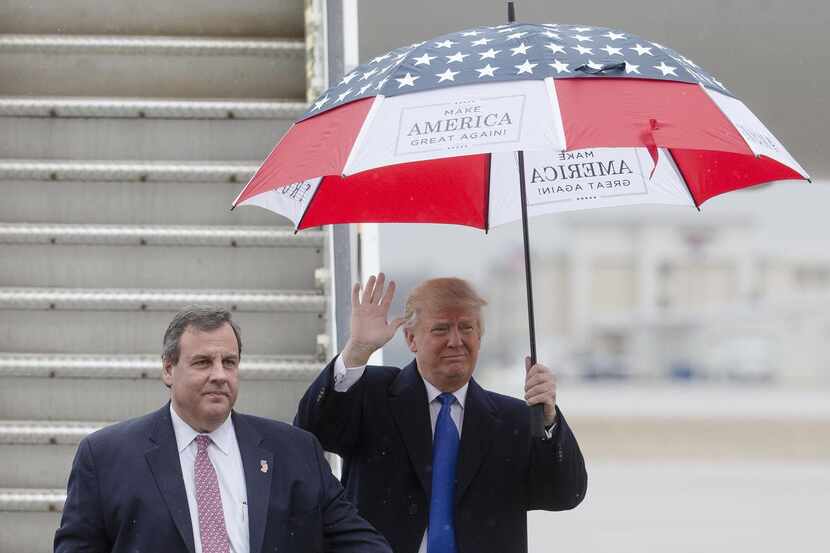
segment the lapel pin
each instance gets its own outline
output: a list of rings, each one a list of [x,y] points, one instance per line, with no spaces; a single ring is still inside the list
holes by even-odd
[[[263,459],[261,460],[260,461],[260,469],[262,473],[267,473],[268,471],[268,464],[267,460]]]

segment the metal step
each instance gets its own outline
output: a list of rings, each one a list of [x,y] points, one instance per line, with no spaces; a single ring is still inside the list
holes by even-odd
[[[109,311],[31,310],[4,311],[0,316],[0,351],[15,353],[29,352],[82,354],[92,352],[103,354],[141,354],[154,351],[160,351],[163,333],[176,311]],[[303,312],[256,312],[235,312],[234,317],[242,327],[244,352],[254,354],[315,355],[318,351],[317,336],[325,332],[325,322],[323,313]]]
[[[217,247],[227,246],[240,248],[263,247],[321,248],[324,243],[324,232],[311,230],[299,234],[286,227],[244,227],[156,226],[11,223],[0,223],[0,244],[24,244],[134,246],[194,246]]]
[[[324,313],[327,299],[317,291],[227,290],[201,290],[183,289],[179,290],[157,289],[85,289],[18,287],[0,287],[0,309],[27,310],[73,310],[166,311],[175,310],[184,305],[197,304],[226,305],[233,311],[253,311],[307,313]]]
[[[305,42],[297,39],[237,39],[147,36],[102,36],[26,35],[9,34],[0,36],[0,95],[61,96],[104,96],[196,98],[294,98],[302,101],[305,96]]]
[[[46,378],[28,377],[4,377],[0,391],[0,419],[13,420],[53,420],[80,419],[93,420],[98,419],[119,420],[139,416],[157,409],[168,401],[169,393],[160,378],[161,366],[160,360],[155,378],[121,379]],[[253,381],[243,377],[236,406],[239,411],[284,421],[291,421],[296,413],[298,402],[307,388],[310,379]],[[324,364],[320,363],[316,368],[315,375]]]
[[[0,97],[0,117],[94,118],[201,119],[280,119],[295,120],[303,114],[307,107],[306,103],[287,100],[278,101],[234,100],[186,100],[143,98],[88,98],[66,97],[41,97]]]
[[[146,182],[133,181],[35,180],[13,179],[4,180],[0,177],[0,220],[8,222],[81,223],[156,225],[168,225],[172,223],[186,225],[269,225],[290,224],[289,220],[265,209],[253,207],[244,207],[231,211],[229,206],[244,185],[239,182],[230,183],[225,180],[172,182],[150,180]],[[302,236],[306,231],[302,231],[296,236]],[[0,173],[3,165],[0,161]]]
[[[7,421],[38,420],[49,428],[24,438],[25,430],[19,431],[15,443],[33,446],[46,444],[67,445],[94,423],[77,423],[77,428],[51,428],[44,421],[88,420],[120,420],[141,415],[156,409],[168,400],[168,391],[161,381],[161,355],[70,355],[18,354],[2,353],[0,359],[0,418]],[[292,421],[299,400],[311,380],[317,376],[325,363],[314,356],[265,356],[248,354],[246,327],[242,326],[243,354],[240,369],[240,392],[237,404],[238,411],[286,421]]]
[[[0,158],[131,160],[197,161],[214,159],[239,160],[264,159],[290,126],[290,120],[248,119],[136,119],[28,118],[6,117],[0,119]]]
[[[160,354],[127,355],[65,354],[42,354],[26,353],[20,354],[0,353],[0,378],[11,377],[42,378],[52,379],[61,378],[88,379],[157,379],[161,368]],[[312,355],[301,356],[279,355],[249,355],[244,349],[240,365],[240,379],[245,380],[298,381],[307,382],[316,377],[321,367],[320,358]],[[243,348],[245,343],[245,331],[243,327]]]
[[[103,422],[37,421],[16,421],[0,420],[0,447],[3,451],[3,463],[0,463],[0,486],[17,488],[65,488],[75,452],[78,444],[83,437],[108,424]]]
[[[226,182],[235,184],[247,182],[259,166],[257,162],[231,162],[227,163],[215,162],[165,162],[161,161],[145,162],[122,162],[93,160],[85,161],[56,161],[28,159],[0,159],[0,180],[52,180],[142,182],[154,181],[163,182]]]
[[[11,222],[157,224],[258,225],[291,224],[288,220],[267,210],[247,208],[230,211],[231,203],[258,166],[258,162],[240,163],[192,163],[85,161],[45,161],[28,160],[0,160],[0,221]]]
[[[224,227],[89,225],[18,224],[0,223],[0,282],[7,286],[124,288],[175,288],[186,282],[194,289],[312,289],[319,286],[314,274],[322,264],[323,232],[317,231],[295,235],[284,227]],[[217,259],[236,270],[218,271],[205,269],[214,265]]]
[[[0,158],[58,159],[175,160],[196,161],[210,159],[237,160],[264,159],[295,119],[302,114],[306,106],[300,102],[229,101],[193,101],[130,99],[33,98],[7,97],[0,100]]]
[[[6,0],[0,4],[0,33],[48,33],[58,31],[67,34],[92,34],[96,33],[119,34],[243,36],[262,36],[302,38],[304,34],[304,2],[300,0],[236,0],[231,4],[223,0],[179,0],[173,3],[162,0],[143,0],[139,10],[134,3],[123,0],[100,1],[96,0],[40,0],[36,2],[29,0]]]
[[[46,510],[37,512],[15,511],[0,511],[0,551],[18,553],[48,553],[53,551],[53,541],[55,532],[59,525],[60,513]]]
[[[58,512],[62,510],[66,497],[66,493],[65,489],[52,489],[0,488],[0,512],[22,511],[31,512]]]

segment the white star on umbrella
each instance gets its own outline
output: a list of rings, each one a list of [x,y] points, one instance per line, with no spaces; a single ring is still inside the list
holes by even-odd
[[[354,72],[347,75],[340,81],[339,85],[348,84],[349,84],[351,80],[355,78],[357,74],[358,73]]]
[[[500,68],[498,67],[493,67],[488,63],[486,67],[476,69],[477,72],[479,72],[478,78],[482,78],[484,76],[494,77],[494,72]]]
[[[396,65],[393,63],[382,68],[378,73],[378,74],[382,74],[386,72]]]
[[[560,40],[561,40],[561,38],[559,34],[552,32],[548,30],[543,33],[543,35],[549,38]]]
[[[592,41],[594,40],[590,37],[583,35],[577,34],[572,37],[580,42],[588,41]]]
[[[580,54],[584,55],[586,54],[593,55],[593,52],[591,48],[582,47],[581,45],[578,45],[571,48],[578,51]]]
[[[399,88],[406,86],[414,86],[414,82],[421,76],[413,76],[408,71],[403,78],[394,79],[399,82]]]
[[[566,54],[565,48],[560,45],[553,43],[547,43],[544,47],[550,49],[553,54],[557,53],[557,52],[561,53]]]
[[[628,49],[636,51],[641,57],[643,54],[647,54],[653,56],[653,54],[651,51],[651,47],[645,47],[641,45],[639,43],[632,47]]]
[[[526,59],[524,63],[520,65],[514,65],[518,70],[518,74],[526,73],[533,74],[533,68],[539,64],[532,64]]]
[[[624,34],[620,34],[609,31],[606,35],[602,35],[613,41],[615,40],[622,39],[626,36]]]
[[[711,79],[716,85],[725,90],[726,88],[719,80],[714,77],[711,77]]]
[[[363,94],[372,87],[372,83],[367,83],[367,84],[363,86],[358,90],[357,95],[361,95]]]
[[[519,32],[508,35],[505,40],[509,40],[521,38],[526,35],[527,35],[527,32]]]
[[[469,31],[471,32],[466,32],[462,33],[462,36],[477,36],[482,33],[480,33],[477,31]]]
[[[457,62],[462,63],[464,58],[469,56],[469,54],[462,54],[460,51],[450,56],[446,56],[447,60],[448,60],[447,63]]]
[[[554,60],[554,63],[548,65],[555,69],[558,72],[556,73],[569,72],[567,68],[570,66],[558,60]]]
[[[635,65],[630,63],[626,61],[625,64],[625,70],[626,74],[633,73],[640,74],[639,70],[639,65]]]
[[[459,72],[458,71],[454,72],[450,69],[448,68],[445,72],[440,74],[436,74],[436,76],[440,78],[439,83],[445,81],[445,80],[454,81],[454,76],[458,74]]]
[[[605,47],[600,49],[607,52],[609,56],[612,55],[623,55],[621,49],[619,48],[611,47],[610,45],[606,45]]]
[[[329,101],[329,97],[326,95],[325,97],[315,102],[313,110],[317,110],[319,109]]]
[[[431,56],[427,53],[424,53],[423,56],[413,58],[415,61],[415,65],[422,65],[420,64],[430,65],[431,60],[435,59],[438,57],[436,56]]]
[[[488,51],[482,52],[477,53],[480,57],[480,61],[484,60],[485,59],[495,59],[496,54],[500,53],[502,51],[500,50],[495,50],[491,47]]]
[[[676,68],[671,66],[666,65],[662,60],[660,66],[654,66],[654,68],[662,72],[663,76],[673,75],[673,76],[677,77],[677,74],[675,72]]]
[[[512,54],[510,55],[514,56],[520,54],[525,55],[527,54],[527,50],[531,48],[532,46],[525,45],[524,41],[520,45],[514,48],[511,48]]]
[[[389,77],[384,77],[384,78],[380,80],[377,84],[375,88],[376,90],[380,90],[386,83],[389,79]]]
[[[363,73],[362,78],[361,76],[360,80],[366,80],[372,76],[376,73],[377,73],[377,69],[372,69],[371,71]]]
[[[347,96],[352,92],[352,88],[350,88],[339,95],[338,94],[337,102],[342,102],[345,98]]]
[[[474,46],[482,46],[486,45],[490,42],[494,40],[492,39],[483,38],[470,43]]]
[[[446,41],[436,42],[434,47],[439,48],[450,48],[454,45],[456,44],[456,43],[450,40],[444,40]]]
[[[598,64],[594,62],[591,60],[589,60],[586,65],[590,68],[594,70],[600,70],[604,67],[603,66],[602,64]]]
[[[658,48],[662,50],[666,50],[668,48],[656,42],[651,42],[651,44]]]

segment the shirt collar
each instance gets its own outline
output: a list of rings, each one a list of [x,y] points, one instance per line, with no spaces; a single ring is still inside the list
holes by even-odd
[[[429,403],[432,403],[442,392],[427,380],[421,376],[426,388]],[[452,393],[453,394],[459,406],[463,409],[465,404],[466,395],[469,385],[468,381],[464,386]]]
[[[170,411],[179,454],[191,444],[196,437],[201,434],[194,429],[177,414],[171,402],[170,407]],[[207,434],[220,451],[227,456],[230,452],[235,438],[235,433],[231,415],[228,416],[221,426],[212,432]]]

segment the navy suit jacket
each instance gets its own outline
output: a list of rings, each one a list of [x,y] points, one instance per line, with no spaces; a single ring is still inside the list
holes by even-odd
[[[426,388],[414,362],[402,370],[395,367],[368,367],[362,378],[346,392],[333,391],[333,360],[312,384],[301,401],[295,424],[316,434],[325,448],[344,457],[343,482],[349,499],[356,504],[360,513],[386,536],[396,553],[416,553],[427,526],[431,487],[432,435]],[[535,509],[562,510],[574,508],[585,496],[587,481],[584,461],[574,435],[561,413],[552,440],[532,439],[529,433],[529,407],[521,400],[486,391],[471,378],[466,396],[456,479],[454,515],[458,553],[525,553],[527,549],[526,511]]]
[[[156,412],[102,429],[84,438],[79,446],[68,482],[68,494],[54,546],[55,553],[107,552],[142,553],[194,553],[194,539],[178,450],[168,404]],[[242,459],[247,490],[250,544],[250,553],[340,551],[389,553],[390,549],[383,538],[359,516],[354,508],[343,496],[343,489],[331,473],[318,442],[313,436],[283,423],[233,412],[232,418]],[[262,472],[263,460],[269,469]]]

